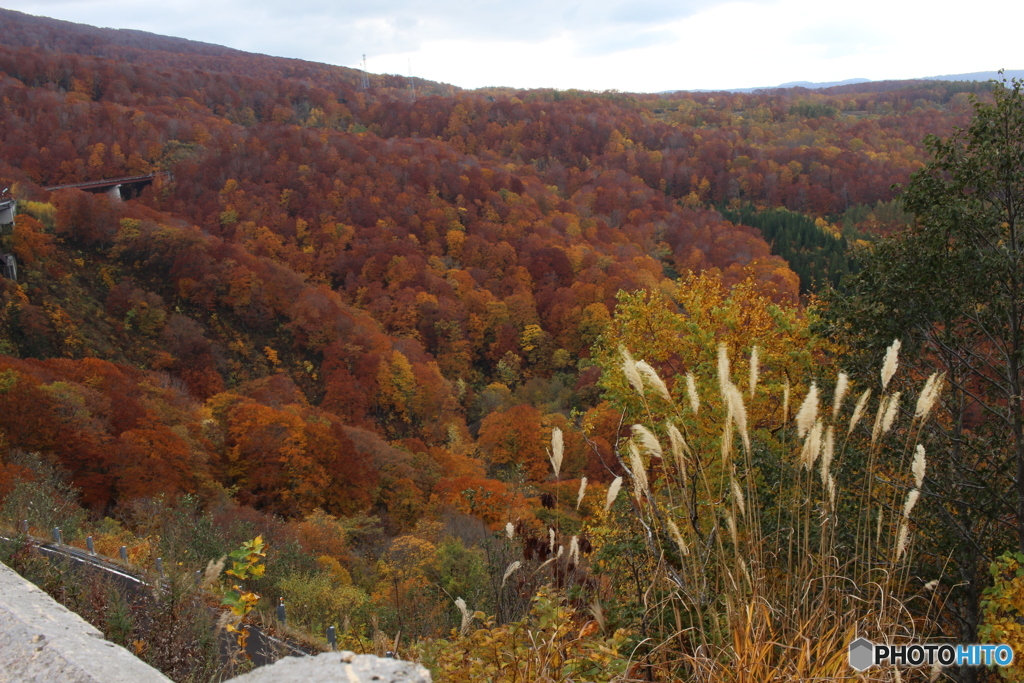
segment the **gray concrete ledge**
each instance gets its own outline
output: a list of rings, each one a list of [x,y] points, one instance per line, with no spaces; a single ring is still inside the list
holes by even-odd
[[[104,639],[101,632],[5,565],[0,562],[0,683],[171,683],[168,678],[123,648]],[[265,666],[230,680],[242,683],[337,683],[431,683],[430,673],[420,665],[409,662],[347,652],[335,652],[309,657],[287,657],[270,666]]]
[[[166,683],[169,679],[121,647],[104,639],[102,633],[83,619],[60,604],[5,565],[0,562],[0,683]]]
[[[406,661],[380,658],[372,655],[357,655],[351,652],[322,653],[313,657],[286,657],[272,665],[261,667],[249,673],[231,679],[230,683],[371,683],[431,683],[431,674],[421,665]]]

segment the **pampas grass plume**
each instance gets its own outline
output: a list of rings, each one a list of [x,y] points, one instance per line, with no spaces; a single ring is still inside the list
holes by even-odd
[[[718,361],[717,365],[719,385],[722,395],[726,396],[726,388],[730,383],[730,374],[728,352],[727,346],[723,343],[718,344]]]
[[[871,443],[874,444],[881,433],[881,427],[885,413],[887,412],[887,408],[890,397],[883,395],[879,403],[872,431],[871,439]]]
[[[882,388],[884,391],[889,382],[897,370],[898,366],[898,356],[901,346],[901,341],[897,338],[887,350],[881,371]]]
[[[552,449],[549,455],[550,459],[556,479],[559,477],[561,467],[563,460],[564,449],[563,432],[556,426],[552,431],[551,439]]]
[[[753,398],[757,385],[759,373],[759,360],[758,347],[754,346],[751,351],[749,371],[749,394],[750,398]]]
[[[575,509],[579,510],[581,503],[584,498],[587,486],[587,477],[582,477],[580,482],[580,486],[578,491],[576,504]]]
[[[509,540],[513,540],[515,535],[515,531],[514,526],[511,522],[507,522],[505,528],[506,535]]]
[[[554,552],[556,541],[555,530],[549,526],[549,550]]]
[[[911,512],[915,506],[920,496],[920,489],[914,488],[908,493],[903,510],[903,514],[904,518],[909,518]]]
[[[569,552],[569,561],[578,565],[580,558],[579,541],[578,536],[573,536],[570,541]]]
[[[682,536],[678,527],[673,520],[669,518],[667,521],[667,525],[670,535],[676,544],[682,556],[689,556],[689,549]]]
[[[693,373],[687,373],[686,378],[688,399],[694,414],[697,414],[699,409],[700,403],[696,385],[696,381]]]
[[[891,428],[895,420],[896,415],[898,411],[901,392],[896,392],[890,396],[886,408],[881,427],[881,433],[886,434]]]
[[[833,421],[837,418],[843,401],[848,390],[849,384],[849,376],[844,372],[840,372],[838,376],[835,388],[833,402]]]
[[[747,413],[740,390],[734,385],[730,383],[727,387],[726,391],[727,399],[729,403],[729,412],[739,431],[746,451],[749,453],[751,448],[749,435],[747,429]]]
[[[914,418],[926,419],[941,393],[944,383],[945,373],[933,373],[926,382],[918,398],[915,410]]]
[[[815,423],[817,419],[819,405],[818,390],[816,383],[812,383],[811,387],[796,416],[797,427],[798,435],[802,438],[806,435]]]
[[[816,461],[821,450],[823,426],[821,420],[817,420],[809,432],[802,452],[804,467],[809,471],[812,469]]]
[[[852,433],[853,429],[862,417],[871,394],[871,389],[869,388],[862,393],[855,405],[855,408],[851,417],[848,429],[848,435]]]
[[[897,552],[896,553],[896,561],[900,559],[904,552],[908,543],[909,537],[909,529],[906,521],[901,521],[899,526],[896,543]]]
[[[217,560],[210,560],[205,568],[201,584],[204,587],[210,587],[218,580],[225,566],[227,557],[226,555]]]
[[[635,366],[642,376],[646,377],[648,382],[667,403],[674,403],[667,386],[654,369],[645,361],[642,360],[637,362]]]
[[[606,498],[606,503],[604,509],[606,515],[609,511],[619,493],[622,483],[622,476],[617,476],[612,482],[609,487]]]
[[[462,619],[460,627],[460,635],[465,635],[470,624],[472,618],[469,612],[465,600],[460,597],[454,601],[462,616]]]
[[[783,424],[788,423],[789,418],[790,386],[789,380],[787,377],[783,390]]]
[[[917,444],[915,451],[915,455],[912,464],[912,471],[914,478],[916,488],[921,488],[926,470],[926,463],[925,450],[922,444]]]
[[[684,453],[689,449],[681,433],[672,422],[667,423],[667,429],[676,466],[680,477],[685,480],[687,474]]]
[[[834,427],[831,425],[826,428],[824,443],[821,455],[820,473],[822,485],[827,487],[830,476],[830,468],[834,453]]]
[[[642,379],[636,367],[636,362],[626,348],[620,346],[620,354],[623,356],[622,369],[629,383],[638,394],[642,397],[644,396],[644,391]]]
[[[741,488],[735,478],[731,478],[730,481],[733,497],[741,514],[745,516],[745,498]]]
[[[645,467],[639,452],[635,444],[631,441],[628,445],[628,449],[630,456],[630,463],[634,482],[635,492],[638,501],[643,497],[641,494],[649,495],[649,489],[648,480]]]
[[[661,445],[656,436],[645,427],[639,424],[634,424],[631,429],[634,438],[638,439],[640,443],[648,454],[653,457],[663,458]]]
[[[509,577],[516,571],[521,567],[521,562],[517,560],[509,564],[505,571],[503,575],[502,582],[502,587],[504,587]]]

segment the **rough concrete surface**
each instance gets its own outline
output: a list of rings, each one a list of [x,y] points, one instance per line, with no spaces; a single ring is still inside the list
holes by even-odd
[[[0,562],[0,683],[164,683],[170,680],[121,647],[104,639],[102,633]]]
[[[273,664],[232,679],[230,683],[381,683],[431,683],[430,672],[420,665],[402,660],[384,659],[370,655],[357,655],[351,652],[343,651],[320,654],[314,657],[287,657]]]
[[[171,683],[169,679],[121,647],[104,639],[101,632],[0,562],[0,683]],[[290,657],[230,680],[242,683],[318,683],[322,682],[363,683],[431,683],[431,676],[425,668],[415,663],[337,651],[310,657]]]

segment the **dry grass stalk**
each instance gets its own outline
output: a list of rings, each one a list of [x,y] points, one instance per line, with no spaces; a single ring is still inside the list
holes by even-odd
[[[749,385],[749,396],[752,400],[756,389],[759,373],[759,358],[758,347],[754,346],[751,351],[748,383]]]
[[[634,437],[639,440],[640,444],[648,454],[652,457],[662,458],[663,456],[661,445],[656,436],[645,427],[639,424],[635,424],[630,428]]]
[[[894,375],[898,368],[898,356],[901,345],[901,341],[897,338],[887,350],[881,371],[882,389],[885,390],[889,382]]]
[[[584,498],[587,486],[587,479],[585,476],[581,478],[579,490],[578,491],[576,504],[575,509],[579,510],[581,503]]]
[[[818,387],[813,382],[796,416],[797,428],[798,434],[801,438],[805,437],[817,419],[819,406]]]
[[[622,482],[622,476],[617,476],[610,485],[606,497],[606,501],[604,509],[605,515],[609,512],[611,507],[615,501],[621,488]]]
[[[862,417],[871,394],[871,389],[869,388],[862,393],[857,402],[849,423],[847,435],[851,434],[856,425]]]
[[[690,405],[695,415],[698,413],[700,404],[699,397],[697,390],[695,378],[693,373],[687,373],[686,377],[687,389],[687,393]]]
[[[556,479],[559,477],[561,465],[563,461],[564,449],[563,432],[557,427],[552,429],[551,444],[551,449],[549,456]]]
[[[944,384],[945,373],[933,373],[926,382],[919,396],[915,409],[914,419],[926,419],[937,400],[943,388]]]
[[[895,420],[896,415],[898,411],[901,392],[896,392],[890,396],[887,404],[881,427],[881,432],[884,436],[890,430]]]
[[[503,575],[501,586],[504,587],[509,577],[516,571],[521,567],[521,562],[517,560],[509,564],[505,571]]]
[[[833,422],[837,419],[841,406],[849,387],[849,376],[844,372],[840,372],[838,376],[835,388],[833,402]]]
[[[636,367],[636,362],[626,348],[620,346],[620,353],[623,357],[623,361],[621,367],[629,383],[638,394],[642,397],[644,396],[644,391],[642,379]]]
[[[915,451],[915,455],[912,464],[912,471],[915,482],[915,488],[921,488],[925,474],[926,464],[925,450],[922,444],[917,444]]]
[[[636,363],[635,367],[648,382],[665,401],[671,404],[673,400],[667,386],[654,369],[645,361],[641,360]]]

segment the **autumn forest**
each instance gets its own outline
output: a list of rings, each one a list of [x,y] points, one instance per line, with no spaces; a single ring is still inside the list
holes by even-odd
[[[177,680],[218,680],[217,648],[193,632],[233,583],[217,577],[216,561],[255,537],[266,543],[264,570],[236,589],[255,596],[250,619],[270,626],[279,597],[290,606],[289,636],[318,649],[331,625],[349,650],[393,651],[429,666],[436,680],[838,680],[850,675],[845,648],[852,634],[966,642],[1021,642],[1019,568],[1015,463],[1023,457],[1017,369],[1006,329],[996,331],[970,292],[1011,292],[974,275],[967,255],[952,265],[921,226],[960,215],[934,198],[961,166],[943,166],[987,114],[1013,110],[1014,87],[972,82],[909,81],[763,91],[654,94],[492,88],[476,90],[250,53],[172,38],[81,26],[0,9],[0,184],[17,203],[17,217],[0,231],[0,251],[17,257],[17,279],[0,279],[0,528],[13,532],[25,519],[38,537],[59,525],[72,545],[91,536],[109,557],[124,545],[139,568],[159,557],[183,576],[206,571],[204,589],[164,607],[172,628],[154,632],[129,604],[117,629],[103,608],[89,618],[102,629]],[[18,549],[0,557],[55,593],[72,580]],[[124,197],[63,186],[129,176],[149,177]],[[79,607],[116,599],[93,586],[67,599]],[[986,669],[903,672],[983,681]],[[1020,304],[1014,289],[993,320]],[[184,660],[161,637],[189,644]],[[864,680],[895,680],[890,668]]]

